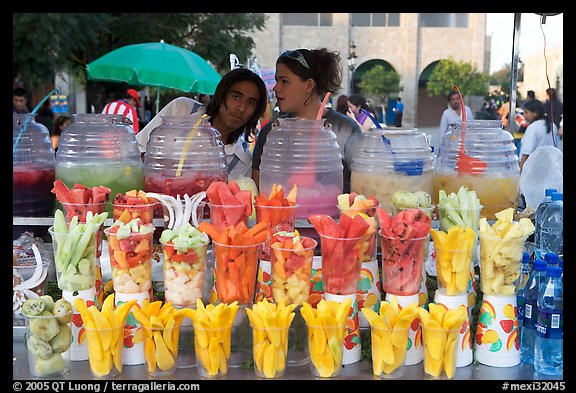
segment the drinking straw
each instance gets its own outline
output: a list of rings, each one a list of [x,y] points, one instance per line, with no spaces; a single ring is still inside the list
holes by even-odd
[[[19,133],[13,147],[13,157],[15,153],[17,145],[18,145],[20,139],[30,120],[31,119],[32,119],[44,102],[49,97],[54,93],[60,94],[58,88],[55,88],[45,96],[36,106],[31,113],[27,114],[27,115],[21,126]]]
[[[320,120],[323,112],[328,100],[332,93],[330,92],[326,92],[320,108],[317,115],[316,120]]]
[[[198,127],[203,120],[207,117],[207,114],[203,114],[200,118],[193,126],[185,142],[184,146],[179,163],[176,173],[176,177],[182,176],[181,175],[181,173],[188,148],[190,144],[193,134],[194,129]]]

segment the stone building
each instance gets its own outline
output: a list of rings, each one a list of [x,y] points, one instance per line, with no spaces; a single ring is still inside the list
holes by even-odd
[[[274,67],[277,56],[285,49],[325,47],[340,52],[344,67],[342,89],[338,94],[350,94],[358,91],[357,85],[363,73],[378,63],[392,69],[400,76],[401,91],[391,96],[392,101],[399,95],[405,104],[403,125],[410,127],[437,127],[442,113],[446,106],[446,97],[430,97],[426,90],[426,81],[437,62],[448,58],[473,64],[479,72],[488,71],[490,40],[486,36],[486,13],[279,13],[266,13],[266,25],[264,30],[251,34],[256,46],[253,54],[261,67]],[[474,112],[480,109],[471,104],[482,105],[472,100],[469,104]]]

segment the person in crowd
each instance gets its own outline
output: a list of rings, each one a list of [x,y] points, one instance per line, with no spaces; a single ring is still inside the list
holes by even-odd
[[[559,99],[556,92],[556,89],[552,88],[548,88],[546,91],[547,97],[546,101],[544,102],[545,114],[547,117],[551,118],[556,127],[559,127],[560,120],[562,116],[563,112],[563,103]]]
[[[338,97],[336,105],[336,111],[339,112],[344,115],[347,115],[349,109],[349,105],[348,96],[343,94]]]
[[[510,129],[509,128],[510,108],[510,101],[508,96],[504,97],[504,101],[498,110],[498,114],[502,123],[502,127],[506,130]]]
[[[45,100],[41,106],[36,114],[36,121],[44,125],[48,130],[50,134],[54,131],[54,113],[50,105],[50,100]]]
[[[208,106],[211,100],[211,96],[207,94],[200,94],[199,96],[199,100],[205,107],[209,107]]]
[[[342,77],[342,66],[340,53],[330,51],[326,48],[304,49],[286,50],[276,60],[275,84],[274,90],[279,108],[282,113],[279,117],[296,117],[315,120],[322,104],[322,100],[327,92],[334,94],[340,89]],[[352,161],[352,156],[356,149],[362,132],[357,122],[331,108],[324,108],[321,117],[330,124],[337,138],[337,142],[340,148],[344,167],[343,177],[344,181],[343,188],[345,193],[350,193],[350,165]],[[252,166],[253,179],[258,186],[262,153],[266,143],[266,138],[272,127],[270,123],[259,132],[254,150]]]
[[[442,114],[440,124],[439,130],[440,140],[441,141],[449,130],[450,125],[454,122],[462,120],[462,114],[460,102],[459,95],[457,90],[451,90],[447,97],[448,102],[448,106]],[[474,120],[472,111],[469,106],[465,105],[465,112],[467,121]]]
[[[136,135],[139,133],[139,123],[138,108],[140,108],[140,100],[138,92],[134,89],[128,89],[122,98],[119,99],[106,104],[102,112],[104,114],[121,114],[125,118],[130,119],[130,126]]]
[[[395,116],[394,119],[394,123],[396,127],[402,127],[402,121],[404,108],[404,104],[402,101],[401,97],[398,97],[396,106],[394,109]]]
[[[246,68],[237,68],[224,75],[217,86],[208,106],[204,107],[202,103],[187,97],[177,97],[166,105],[143,129],[136,137],[141,153],[145,153],[150,134],[154,129],[162,124],[162,116],[184,116],[203,111],[211,125],[220,132],[227,158],[229,179],[235,179],[242,176],[252,177],[252,155],[248,145],[255,139],[258,122],[266,110],[267,100],[267,92],[265,84],[259,75]]]
[[[366,100],[362,95],[358,94],[352,94],[348,99],[348,109],[347,116],[356,122],[360,127],[363,132],[368,131],[375,126],[373,122],[364,111],[361,111],[361,109],[370,112],[370,110],[366,102]]]
[[[247,68],[239,68],[231,71],[225,75],[219,83],[205,111],[211,124],[222,134],[222,139],[225,145],[225,150],[228,160],[228,174],[230,180],[241,176],[252,177],[252,154],[248,146],[256,137],[258,123],[266,109],[268,96],[265,84],[260,76]]]
[[[62,131],[69,126],[72,122],[72,118],[68,116],[63,115],[58,117],[54,123],[54,128],[50,135],[52,146],[56,154],[58,149],[58,145],[62,135]]]
[[[23,88],[20,87],[13,89],[13,113],[22,114],[29,113],[28,104],[27,91]]]
[[[521,141],[520,154],[520,168],[521,172],[525,162],[533,151],[540,146],[549,145],[557,147],[559,144],[558,129],[551,119],[545,115],[545,108],[541,101],[536,99],[526,103],[524,110],[525,116],[529,124]]]
[[[522,102],[521,107],[523,110],[525,105],[525,104],[530,101],[536,99],[535,94],[536,93],[532,90],[528,90],[526,99]]]

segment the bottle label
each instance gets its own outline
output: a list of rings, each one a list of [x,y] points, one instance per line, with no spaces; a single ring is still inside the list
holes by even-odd
[[[536,326],[537,336],[544,338],[553,339],[559,339],[563,338],[563,313],[556,310],[538,310],[538,316]]]
[[[525,309],[524,311],[525,305],[524,297],[522,296],[519,296],[518,295],[517,300],[518,319],[522,320],[524,319]]]
[[[526,327],[530,329],[535,329],[536,317],[536,312],[537,308],[535,303],[531,302],[526,302],[524,306],[524,311],[523,328]]]

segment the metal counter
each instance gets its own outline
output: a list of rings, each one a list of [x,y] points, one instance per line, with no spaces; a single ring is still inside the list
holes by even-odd
[[[521,380],[562,380],[562,377],[555,377],[543,375],[535,372],[533,366],[523,363],[513,367],[492,367],[473,363],[468,366],[457,368],[453,380],[502,380],[506,381]],[[25,344],[20,340],[14,340],[13,347],[13,380],[46,380],[41,378],[36,378],[30,374]],[[372,366],[370,360],[363,360],[356,363],[344,366],[339,377],[333,379],[346,380],[373,380],[384,381],[372,374]],[[89,361],[71,361],[70,372],[50,380],[102,380],[93,377],[89,368]],[[146,365],[139,365],[123,366],[124,371],[110,380],[152,380],[147,374]],[[309,364],[298,366],[288,366],[284,375],[280,380],[322,380],[311,375]],[[177,368],[174,374],[164,377],[154,377],[153,380],[203,380],[199,375],[195,367]],[[229,380],[259,380],[253,369],[230,368],[226,377],[220,379]],[[431,380],[424,374],[423,363],[406,366],[402,380]]]

